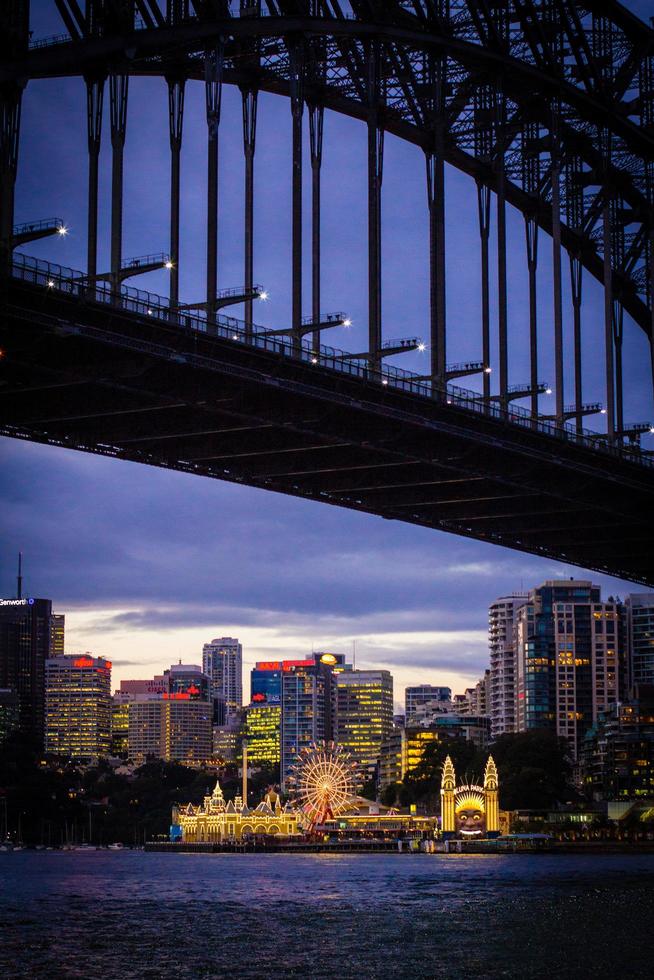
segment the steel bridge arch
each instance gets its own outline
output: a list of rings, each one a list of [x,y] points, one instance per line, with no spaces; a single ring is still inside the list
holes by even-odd
[[[268,65],[257,69],[249,52],[247,69],[239,69],[243,43],[258,46],[257,60],[266,59],[266,44],[303,37],[310,48],[316,38],[339,39],[356,44],[375,42],[448,59],[470,70],[468,98],[473,99],[475,85],[487,85],[490,78],[519,109],[504,131],[511,129],[514,144],[521,124],[534,123],[544,133],[551,129],[551,98],[575,111],[582,122],[598,129],[593,135],[564,124],[559,135],[562,158],[578,157],[585,167],[583,181],[605,181],[599,194],[619,194],[629,211],[628,222],[642,226],[629,234],[640,239],[641,262],[637,268],[636,248],[631,248],[631,268],[612,268],[612,279],[623,306],[651,339],[652,321],[647,301],[652,282],[643,266],[651,265],[652,180],[646,166],[654,157],[654,94],[639,76],[654,72],[654,32],[616,3],[593,0],[582,7],[596,19],[610,22],[603,30],[610,39],[618,31],[623,57],[614,81],[616,89],[633,89],[637,71],[640,90],[631,107],[605,87],[606,93],[571,84],[570,76],[542,47],[541,64],[535,63],[536,44],[525,41],[524,59],[515,56],[515,41],[491,36],[492,14],[487,14],[488,33],[483,44],[460,37],[446,18],[439,25],[426,15],[433,4],[354,4],[356,20],[329,14],[329,4],[287,3],[267,4],[270,15],[218,16],[225,4],[181,4],[168,3],[165,15],[153,0],[123,5],[123,19],[111,21],[112,9],[120,6],[109,1],[87,3],[87,22],[103,13],[105,34],[85,33],[68,11],[68,0],[57,2],[72,36],[72,42],[34,49],[0,70],[0,81],[6,89],[11,81],[94,72],[163,75],[175,68],[191,79],[204,77],[197,49],[225,38],[224,81],[291,97],[288,57],[279,59],[276,70]],[[414,112],[422,115],[422,125],[381,101],[379,123],[385,130],[430,152],[433,148],[433,128],[424,97],[413,97]],[[506,179],[506,200],[524,214],[532,214],[540,227],[552,233],[552,212],[547,172],[543,173],[538,194],[526,193],[517,181]],[[318,84],[309,71],[305,80],[306,96],[337,112],[365,120],[371,110],[364,100],[343,94],[338,85]],[[463,150],[455,134],[448,131],[444,147],[445,161],[493,188],[498,180],[493,160]],[[516,1],[511,6],[498,4],[495,14],[507,13],[509,25],[518,21],[525,39],[541,31],[549,12],[550,20],[566,3],[533,4]],[[575,229],[561,221],[562,242],[600,282],[605,278],[604,260],[588,229]],[[597,145],[601,128],[610,128],[611,139],[619,140],[623,166],[616,166]],[[123,33],[138,12],[144,17],[145,28]],[[322,7],[321,16],[310,16],[312,7]],[[477,8],[476,0],[467,0],[468,11]],[[588,60],[586,75],[592,75],[594,65]],[[641,115],[639,126],[628,113]],[[366,20],[376,8],[379,19]],[[633,164],[637,157],[644,163],[641,169]],[[633,48],[625,54],[625,38]],[[305,9],[301,14],[283,8]],[[475,82],[473,72],[482,71]],[[577,12],[575,3],[566,6]]]

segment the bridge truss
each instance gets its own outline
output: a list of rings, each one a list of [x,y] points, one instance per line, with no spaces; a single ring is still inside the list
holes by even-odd
[[[412,485],[415,513],[409,518],[394,482],[383,504],[368,480],[355,498],[320,483],[319,469],[306,472],[317,484],[309,489],[280,478],[273,487],[417,521],[649,581],[652,563],[642,548],[652,538],[643,512],[652,502],[651,467],[624,415],[622,349],[625,312],[643,329],[654,351],[654,32],[616,2],[566,0],[415,0],[411,2],[304,0],[229,3],[215,0],[55,0],[66,35],[30,41],[28,0],[8,0],[0,13],[1,182],[0,225],[8,321],[19,322],[26,308],[41,310],[31,324],[41,337],[61,336],[62,325],[50,321],[36,294],[50,289],[49,308],[64,310],[75,330],[101,330],[89,308],[125,306],[128,291],[122,285],[123,164],[130,76],[163,76],[168,84],[171,164],[170,205],[170,296],[157,319],[160,330],[179,322],[180,194],[185,84],[191,78],[205,82],[207,130],[207,256],[203,324],[190,324],[222,344],[217,259],[218,144],[223,83],[237,84],[242,93],[245,178],[243,324],[233,333],[251,349],[261,341],[253,320],[254,178],[258,92],[287,95],[292,116],[292,321],[280,351],[306,365],[326,366],[322,343],[320,218],[323,121],[326,108],[363,120],[368,133],[368,350],[355,357],[353,375],[405,393],[418,386],[433,402],[418,413],[463,411],[465,398],[452,394],[447,338],[444,167],[448,162],[476,180],[481,272],[480,396],[467,398],[478,434],[457,429],[459,445],[479,446],[479,435],[518,422],[521,434],[501,443],[524,460],[535,440],[554,438],[544,455],[575,473],[574,508],[554,506],[555,521],[546,518],[552,493],[545,467],[529,490],[537,499],[495,513],[479,498],[455,521],[444,516],[442,499],[423,499]],[[88,248],[85,291],[63,285],[65,276],[11,265],[21,99],[26,80],[72,75],[85,79],[88,111]],[[424,150],[430,239],[430,371],[414,381],[384,366],[381,275],[383,150],[386,131]],[[530,295],[530,379],[517,394],[509,379],[507,203],[524,214]],[[604,361],[606,437],[586,435],[582,418],[593,408],[585,402],[582,351],[582,280],[585,272],[603,284],[604,300],[601,346]],[[549,421],[539,415],[539,324],[536,279],[541,231],[551,242],[555,409]],[[108,90],[112,150],[110,299],[97,283],[98,174],[103,102]],[[309,115],[312,197],[311,316],[303,316],[302,122]],[[74,432],[57,430],[49,403],[47,431],[19,412],[5,414],[6,432],[30,438],[83,440],[76,406]],[[565,391],[563,327],[564,255],[571,275],[574,343],[573,391]],[[595,523],[578,528],[585,504],[601,489]],[[490,391],[491,335],[497,340],[497,390]],[[249,461],[236,477],[256,484],[263,474]],[[47,366],[31,363],[24,352],[23,385]],[[490,228],[494,221],[497,279],[491,284]],[[98,447],[123,445],[113,430],[95,438]],[[529,423],[511,401],[520,394],[530,398]],[[132,301],[135,319],[161,307]],[[158,457],[162,465],[183,465],[181,452]],[[73,293],[86,304],[84,315],[70,304]],[[497,470],[487,460],[492,481],[510,479]],[[497,295],[497,316],[491,317],[491,292]],[[92,370],[84,384],[98,383]],[[577,550],[569,545],[578,529]]]

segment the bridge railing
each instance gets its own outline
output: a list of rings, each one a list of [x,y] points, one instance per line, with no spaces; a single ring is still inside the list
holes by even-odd
[[[322,345],[316,350],[308,339],[300,343],[284,335],[271,336],[264,328],[255,325],[254,332],[247,330],[244,321],[220,313],[208,319],[205,312],[171,309],[167,298],[123,285],[119,292],[111,289],[110,284],[85,282],[82,272],[14,252],[12,273],[15,278],[52,290],[78,297],[86,302],[96,302],[143,317],[153,317],[171,324],[246,345],[368,381],[376,383],[470,411],[482,416],[512,423],[566,442],[583,445],[606,454],[628,458],[642,465],[654,466],[654,459],[644,454],[636,447],[608,443],[605,435],[583,428],[580,433],[574,425],[534,416],[527,409],[513,405],[506,406],[496,401],[484,401],[477,392],[451,384],[437,385],[407,370],[387,364],[374,372],[365,360],[344,357],[345,352],[336,348]]]

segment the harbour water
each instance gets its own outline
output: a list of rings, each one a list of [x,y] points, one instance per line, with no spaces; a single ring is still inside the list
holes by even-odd
[[[222,978],[448,978],[630,978],[651,976],[654,921],[654,855],[526,855],[170,854],[108,851],[25,851],[0,854],[0,977],[9,978]]]

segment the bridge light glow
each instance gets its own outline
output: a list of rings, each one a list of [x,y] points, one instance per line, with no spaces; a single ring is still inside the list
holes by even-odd
[[[62,225],[57,228],[57,232],[61,237],[65,237],[68,233],[68,228],[64,225]]]
[[[269,295],[266,291],[262,291],[258,294],[258,298],[264,301],[268,299],[268,295]]]
[[[426,350],[426,344],[422,342],[418,344],[417,349],[418,351],[423,352]]]
[[[238,340],[238,336],[237,334],[233,334],[232,337],[233,340]]]
[[[382,380],[382,385],[387,386],[388,384],[388,379],[384,378]]]
[[[48,288],[52,288],[56,285],[55,284],[54,280],[50,279],[47,282],[47,283]]]
[[[606,415],[606,410],[607,409],[603,408],[601,409],[600,410],[600,414],[605,415]]]
[[[488,374],[492,373],[492,367],[488,366],[487,365],[484,369],[484,373]]]
[[[649,431],[650,434],[654,434],[654,426],[650,426]]]
[[[174,265],[172,261],[169,260],[164,263],[164,268],[168,270],[169,270],[173,269]]]
[[[347,318],[343,320],[343,326],[347,327],[351,326],[351,319]]]
[[[312,357],[311,359],[311,363],[313,364],[317,364],[318,363],[318,359],[316,357]]]
[[[552,389],[548,387],[548,388],[545,389],[545,394],[550,395],[552,394]]]
[[[147,311],[147,315],[152,315],[153,312],[152,309],[148,308]]]

